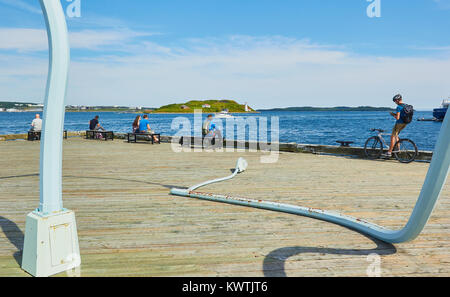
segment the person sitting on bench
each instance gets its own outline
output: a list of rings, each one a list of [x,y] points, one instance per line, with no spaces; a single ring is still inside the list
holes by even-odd
[[[144,118],[140,120],[139,127],[139,132],[134,132],[136,133],[140,133],[153,134],[154,132],[150,127],[150,123],[148,117],[148,115],[144,115],[143,117]],[[155,141],[157,142],[158,140],[156,136],[153,136],[154,140]]]
[[[210,116],[209,114],[203,124],[202,129],[202,133],[203,137],[206,137],[210,132],[211,123],[213,119],[213,117],[210,113]]]
[[[99,123],[99,117],[97,114],[89,123],[89,129],[92,131],[100,131],[98,130],[106,131]],[[99,139],[103,139],[103,137],[102,133],[96,133],[95,138]]]
[[[217,148],[221,148],[223,144],[223,140],[221,131],[217,128],[215,124],[211,124],[209,130],[208,134],[204,136],[206,137],[204,139],[206,142],[207,146],[212,145]]]
[[[106,131],[99,123],[99,116],[97,115],[96,117],[89,122],[89,128],[91,131],[100,130]]]
[[[205,136],[208,137],[209,137],[216,138],[214,137],[222,138],[222,136],[221,131],[217,128],[215,124],[211,124],[209,133]]]
[[[37,132],[41,132],[42,128],[42,119],[40,118],[40,114],[36,114],[34,119],[31,124],[31,128],[30,131]]]
[[[139,114],[135,119],[132,125],[132,129],[133,133],[140,133],[140,127],[139,129],[140,125],[141,117]]]

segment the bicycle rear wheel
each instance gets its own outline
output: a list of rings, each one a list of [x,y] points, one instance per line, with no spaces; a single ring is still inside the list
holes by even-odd
[[[375,136],[373,136],[368,139],[365,144],[364,151],[367,158],[372,159],[376,159],[380,157],[383,151],[383,144],[379,137]]]
[[[412,140],[406,139],[400,139],[396,144],[394,148],[394,152],[393,152],[397,160],[402,163],[409,163],[414,161],[418,154],[418,149],[416,145]]]

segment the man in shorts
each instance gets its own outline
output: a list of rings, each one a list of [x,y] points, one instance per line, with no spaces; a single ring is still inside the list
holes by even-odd
[[[140,122],[139,125],[139,132],[142,133],[154,134],[154,131],[151,129],[148,115],[143,115],[143,117]],[[159,142],[159,140],[157,136],[155,135],[153,135],[153,141],[158,142]]]
[[[399,135],[400,133],[407,125],[403,120],[401,116],[402,112],[403,112],[404,106],[402,95],[398,94],[399,95],[394,96],[393,100],[397,105],[396,111],[395,113],[391,112],[389,113],[396,119],[396,123],[394,127],[392,132],[390,146],[388,152],[385,154],[383,154],[383,157],[388,158],[392,157],[392,153],[394,149],[395,144],[399,141]]]

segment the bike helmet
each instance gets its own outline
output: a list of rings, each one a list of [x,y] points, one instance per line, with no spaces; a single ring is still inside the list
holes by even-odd
[[[398,94],[394,96],[393,99],[394,103],[396,101],[398,101],[402,100],[402,95],[400,94]]]

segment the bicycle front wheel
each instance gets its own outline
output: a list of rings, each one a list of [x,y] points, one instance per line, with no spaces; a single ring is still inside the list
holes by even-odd
[[[375,136],[373,136],[368,139],[365,144],[364,151],[367,158],[372,159],[376,159],[380,157],[383,151],[383,144],[379,137]]]
[[[396,144],[394,148],[394,152],[393,152],[397,160],[401,162],[402,163],[410,163],[414,161],[418,154],[418,149],[416,145],[412,140],[406,139],[400,139]]]

